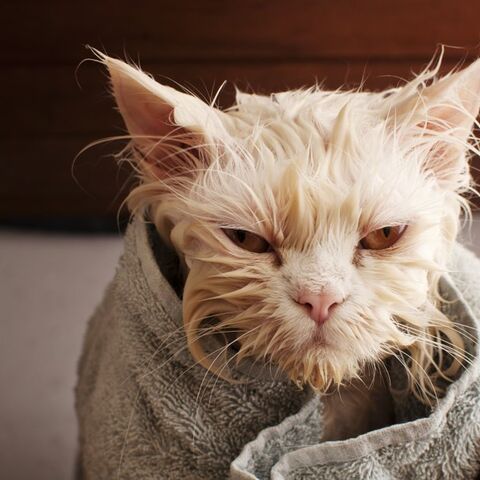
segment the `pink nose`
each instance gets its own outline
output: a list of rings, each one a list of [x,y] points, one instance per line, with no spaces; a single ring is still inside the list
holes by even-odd
[[[297,302],[307,307],[310,318],[320,325],[324,323],[327,320],[335,306],[343,302],[343,298],[337,293],[313,293],[307,290],[304,290],[299,294]]]

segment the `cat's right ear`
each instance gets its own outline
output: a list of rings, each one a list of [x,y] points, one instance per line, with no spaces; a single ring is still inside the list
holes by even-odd
[[[399,136],[406,146],[411,146],[413,150],[423,151],[423,165],[426,170],[432,172],[441,185],[447,188],[457,190],[465,187],[469,182],[468,153],[477,153],[476,142],[470,142],[473,138],[473,128],[479,125],[476,119],[480,109],[480,58],[462,70],[456,71],[437,79],[436,74],[440,64],[432,71],[426,70],[396,93],[407,97],[396,103],[389,111],[398,126],[403,128]],[[425,85],[425,80],[431,81],[429,85]],[[391,95],[394,102],[396,95]]]
[[[112,91],[131,138],[140,169],[146,174],[155,178],[164,178],[204,167],[208,159],[208,145],[212,145],[218,139],[225,135],[222,119],[223,113],[205,103],[198,98],[158,83],[152,77],[120,60],[109,57],[95,50],[96,54],[108,69],[111,81]]]

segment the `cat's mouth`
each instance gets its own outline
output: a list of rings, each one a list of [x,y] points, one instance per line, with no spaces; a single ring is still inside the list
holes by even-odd
[[[327,349],[331,350],[335,349],[333,343],[328,338],[328,329],[326,325],[317,324],[313,328],[311,334],[303,346],[307,350],[323,350]],[[228,344],[228,349],[231,354],[238,354],[242,348],[242,342],[244,335],[235,331],[225,330],[221,332],[226,346]]]
[[[308,349],[331,349],[335,346],[327,339],[328,337],[326,330],[325,325],[316,325],[313,330],[312,333],[306,343],[305,348]],[[221,332],[226,344],[228,344],[228,350],[232,353],[238,353],[242,348],[242,335],[237,332],[226,330]]]
[[[327,341],[325,333],[325,329],[321,326],[320,325],[315,328],[315,329],[312,334],[310,342],[312,347],[323,347],[325,348],[330,346],[329,342]]]

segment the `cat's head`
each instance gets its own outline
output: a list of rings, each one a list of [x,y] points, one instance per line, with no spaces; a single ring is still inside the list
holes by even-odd
[[[218,368],[218,357],[206,356],[198,339],[203,320],[215,318],[221,328],[233,333],[239,357],[249,356],[274,362],[294,381],[321,390],[354,377],[367,365],[403,350],[409,351],[412,383],[427,391],[436,344],[442,340],[444,349],[462,350],[462,341],[449,322],[436,308],[438,279],[445,270],[449,251],[456,237],[463,194],[471,187],[466,153],[475,149],[468,141],[480,104],[480,62],[439,79],[428,69],[402,87],[378,93],[354,91],[325,91],[315,88],[263,96],[238,93],[236,105],[223,112],[191,95],[160,84],[137,68],[101,55],[110,72],[113,92],[132,139],[130,152],[137,165],[141,182],[130,195],[131,208],[148,213],[161,235],[175,247],[188,270],[183,297],[184,324],[191,352],[198,362],[222,375],[229,367]]]

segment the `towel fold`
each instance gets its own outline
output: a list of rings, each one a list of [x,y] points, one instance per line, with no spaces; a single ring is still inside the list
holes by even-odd
[[[195,363],[188,350],[182,323],[182,309],[170,268],[175,257],[161,243],[142,218],[137,217],[128,228],[125,238],[125,249],[114,278],[89,324],[80,361],[76,406],[80,429],[80,477],[85,480],[120,479],[236,479],[293,479],[474,479],[480,470],[480,362],[477,344],[480,312],[480,260],[459,245],[455,249],[450,274],[442,280],[442,293],[450,302],[445,303],[445,314],[467,327],[472,340],[466,338],[467,350],[474,360],[449,387],[445,395],[432,412],[425,412],[414,398],[408,398],[408,418],[399,413],[396,424],[346,441],[320,443],[323,425],[321,397],[297,387],[269,367],[245,363],[239,366],[236,374],[244,379],[243,383],[231,384],[211,374]],[[219,346],[212,344],[208,347],[213,353]],[[395,410],[402,413],[402,404]]]

